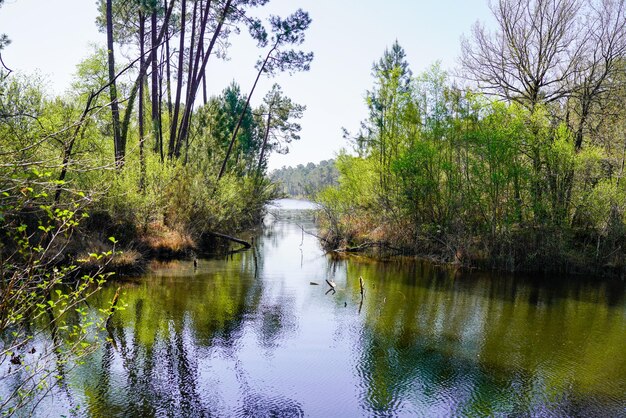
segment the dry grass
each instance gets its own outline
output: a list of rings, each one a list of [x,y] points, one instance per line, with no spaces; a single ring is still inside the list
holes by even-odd
[[[99,248],[91,248],[87,251],[79,256],[78,258],[81,268],[89,271],[102,269],[105,271],[111,271],[124,270],[138,268],[144,264],[145,260],[142,254],[138,251],[133,249],[129,249],[122,251],[118,251],[108,256],[103,254],[99,247],[104,245],[95,245]]]
[[[182,252],[196,247],[196,243],[190,234],[169,228],[161,223],[154,222],[149,224],[147,230],[140,238],[141,242],[150,249],[157,252],[161,251]]]

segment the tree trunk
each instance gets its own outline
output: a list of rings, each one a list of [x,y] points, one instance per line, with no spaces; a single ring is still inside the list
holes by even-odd
[[[151,14],[151,47],[154,51],[151,62],[151,112],[152,130],[154,142],[154,152],[158,154],[162,147],[160,143],[162,139],[161,130],[161,123],[159,90],[158,63],[156,49],[158,45],[157,22],[157,11],[155,6]],[[162,154],[160,159],[163,159]]]
[[[145,53],[144,47],[145,27],[145,15],[140,11],[139,14],[139,38],[140,56],[142,57],[140,60],[140,70],[138,108],[139,145],[140,175],[139,184],[139,188],[142,193],[145,191],[146,171],[146,165],[144,145],[144,103],[143,99],[144,95],[144,77],[142,76],[145,72],[145,65],[143,57]]]
[[[177,148],[179,153],[183,141],[188,145],[188,133],[191,116],[198,88],[198,76],[200,60],[204,58],[204,45],[203,40],[205,35],[208,19],[210,12],[211,1],[209,0],[206,5],[206,10],[200,9],[200,31],[197,48],[193,56],[190,56],[189,64],[188,85],[186,101],[190,105],[185,108],[178,135]],[[195,8],[194,10],[194,34],[195,32]],[[192,38],[192,45],[190,49],[192,52],[194,49]],[[220,26],[215,33],[219,34]]]
[[[263,162],[265,154],[265,150],[267,145],[268,138],[270,130],[271,118],[271,110],[272,112],[271,106],[268,111],[268,115],[266,125],[263,142],[261,149],[261,151],[257,168],[257,176],[260,176]]]
[[[166,26],[167,35],[166,36],[165,50],[166,78],[167,105],[168,109],[168,118],[171,124],[171,122],[173,115],[172,97],[171,90],[171,60],[170,45],[169,26]]]
[[[189,54],[187,84],[187,90],[185,96],[185,108],[193,107],[193,104],[190,100],[190,93],[192,86],[192,81],[194,62],[194,52],[197,24],[197,16],[198,2],[195,2],[192,14],[191,42],[189,50]],[[181,138],[181,133],[185,128],[185,116],[189,113],[185,111],[181,123],[180,129],[177,136],[174,153],[177,158],[180,157],[180,150],[182,146],[182,141],[187,139],[185,138]]]
[[[202,77],[203,99],[203,104],[206,105],[208,101],[207,92],[206,76],[204,74]]]
[[[186,7],[186,0],[182,0],[181,13],[181,25],[178,64],[178,72],[176,94],[174,105],[174,110],[172,119],[170,122],[170,134],[168,150],[168,156],[170,159],[174,157],[179,115],[180,111],[182,90],[184,57],[185,39]]]
[[[188,99],[190,103],[194,103],[201,80],[204,76],[207,63],[216,42],[221,32],[225,20],[228,14],[232,0],[227,0],[222,10],[222,17],[219,21],[211,40],[206,50],[202,54],[202,64],[194,72],[193,80],[189,80],[192,84],[190,97]],[[192,106],[186,106],[183,115],[179,141],[181,142],[185,141],[188,134],[188,129],[191,119]],[[207,4],[205,20],[208,16],[210,2]],[[198,59],[201,55],[197,55]]]
[[[110,86],[109,86],[111,106],[114,142],[115,163],[117,168],[121,168],[123,164],[125,152],[125,144],[122,143],[122,139],[120,125],[120,121],[119,104],[117,98],[117,92],[115,80],[114,42],[113,35],[112,10],[112,0],[106,0],[106,21],[108,60],[108,69]]]
[[[140,70],[136,80],[132,87],[124,117],[124,121],[121,130],[121,142],[125,145],[134,101],[136,95],[139,89],[139,85],[143,83],[149,63],[152,61],[153,57],[157,52],[157,48],[151,48],[148,57],[144,59],[142,54],[135,62],[139,60],[141,61],[140,66]],[[157,44],[160,43],[163,37],[174,7],[175,0],[171,0],[164,19],[164,24],[157,38]]]

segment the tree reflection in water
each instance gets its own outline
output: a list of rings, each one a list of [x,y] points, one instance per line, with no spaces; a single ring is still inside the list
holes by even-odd
[[[89,359],[69,372],[68,382],[73,395],[42,403],[41,413],[63,415],[72,407],[61,399],[73,399],[81,408],[74,414],[93,416],[450,416],[503,415],[614,416],[623,414],[626,403],[626,358],[623,353],[626,330],[625,283],[564,281],[553,278],[517,278],[485,274],[464,274],[411,260],[376,262],[359,259],[334,259],[322,252],[315,238],[301,230],[315,231],[310,212],[281,210],[278,218],[269,216],[253,250],[217,259],[201,260],[195,273],[191,261],[164,266],[148,276],[122,283],[124,310],[117,311],[111,322],[112,342],[106,344]],[[90,302],[91,310],[108,304],[118,284],[112,284]],[[324,284],[326,279],[336,282],[336,292],[324,296],[327,286],[311,286],[311,282]],[[364,277],[366,296],[361,300],[359,277]]]

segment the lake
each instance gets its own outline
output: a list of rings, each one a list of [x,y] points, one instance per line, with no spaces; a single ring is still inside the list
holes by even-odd
[[[312,203],[288,200],[270,208],[252,249],[218,258],[199,260],[197,270],[189,260],[160,265],[141,278],[111,283],[90,302],[92,309],[108,304],[119,285],[125,309],[114,314],[111,325],[114,344],[107,343],[68,373],[68,387],[42,403],[36,411],[39,416],[73,415],[77,416],[360,417],[519,416],[626,416],[626,289],[623,282],[585,280],[581,278],[513,277],[491,273],[469,274],[415,260],[375,261],[360,257],[341,259],[325,253],[318,243]],[[364,278],[365,296],[361,298],[359,278]],[[325,280],[337,283],[333,292]]]

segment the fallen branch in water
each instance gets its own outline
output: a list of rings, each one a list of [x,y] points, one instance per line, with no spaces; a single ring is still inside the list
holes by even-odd
[[[377,241],[375,242],[366,242],[362,244],[355,246],[350,247],[348,246],[342,248],[338,248],[331,251],[339,253],[346,253],[361,252],[367,249],[375,247],[390,249],[390,250],[398,252],[402,252],[402,250],[398,248],[392,247],[385,242]]]
[[[248,242],[238,238],[223,234],[215,232],[208,232],[208,234],[216,237],[226,239],[240,244],[244,246],[245,249],[249,249],[253,246]]]

